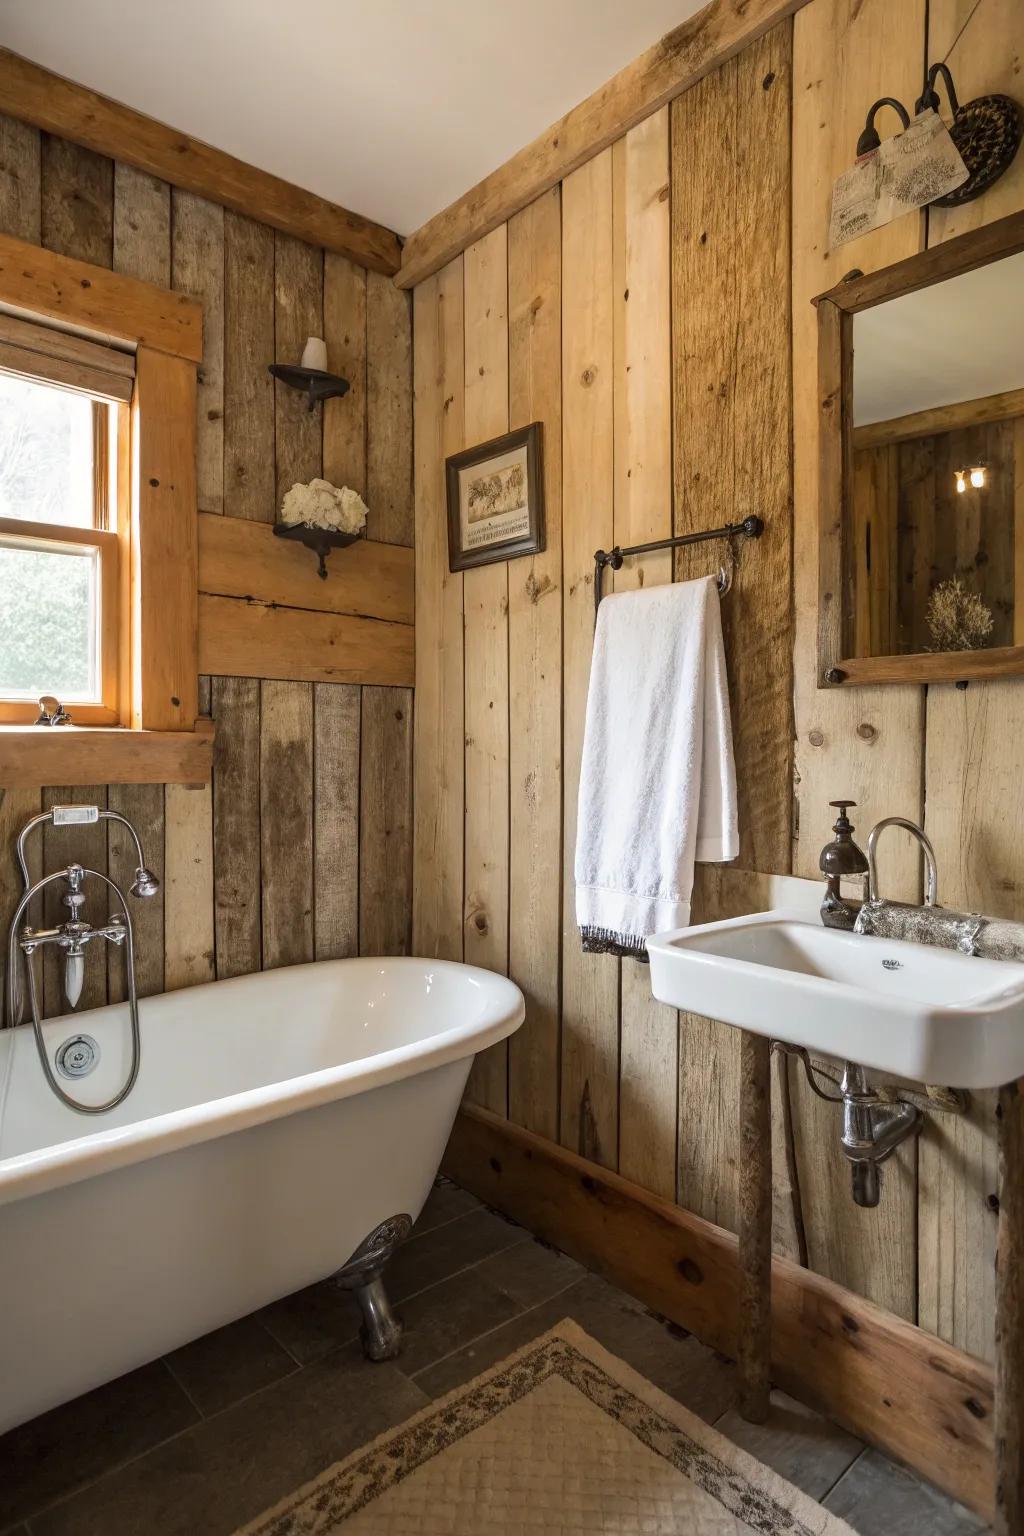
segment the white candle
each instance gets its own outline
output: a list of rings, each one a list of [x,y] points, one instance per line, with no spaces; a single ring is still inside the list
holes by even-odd
[[[311,336],[307,340],[302,354],[301,367],[323,371],[327,371],[327,349],[325,341],[320,338]]]

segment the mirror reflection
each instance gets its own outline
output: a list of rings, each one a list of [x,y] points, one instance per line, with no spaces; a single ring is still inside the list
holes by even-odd
[[[853,527],[847,530],[848,655],[861,657],[999,647],[1024,643],[1024,318],[1024,252],[856,313],[853,320],[852,489],[849,504]]]

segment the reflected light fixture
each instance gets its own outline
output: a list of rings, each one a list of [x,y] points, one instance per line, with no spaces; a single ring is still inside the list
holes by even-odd
[[[972,488],[983,489],[986,483],[987,465],[976,465],[956,469],[954,472],[956,489],[957,493],[964,493],[967,488],[968,479]]]

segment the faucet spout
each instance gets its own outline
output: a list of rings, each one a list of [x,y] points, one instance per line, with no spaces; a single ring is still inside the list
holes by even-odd
[[[926,889],[924,905],[934,907],[937,903],[937,862],[934,848],[926,832],[917,824],[903,817],[893,816],[883,819],[872,828],[867,841],[868,897],[870,902],[879,901],[876,856],[879,837],[882,831],[890,827],[899,827],[911,833],[921,845],[924,854],[926,867]]]

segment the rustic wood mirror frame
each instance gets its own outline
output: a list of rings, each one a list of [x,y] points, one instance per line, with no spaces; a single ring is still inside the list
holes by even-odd
[[[1024,645],[965,651],[847,658],[842,655],[845,624],[853,598],[848,586],[845,542],[851,521],[852,453],[853,320],[856,313],[1024,250],[1024,211],[948,241],[871,274],[854,276],[817,298],[819,350],[819,543],[818,688],[877,683],[955,681],[1024,675]]]

